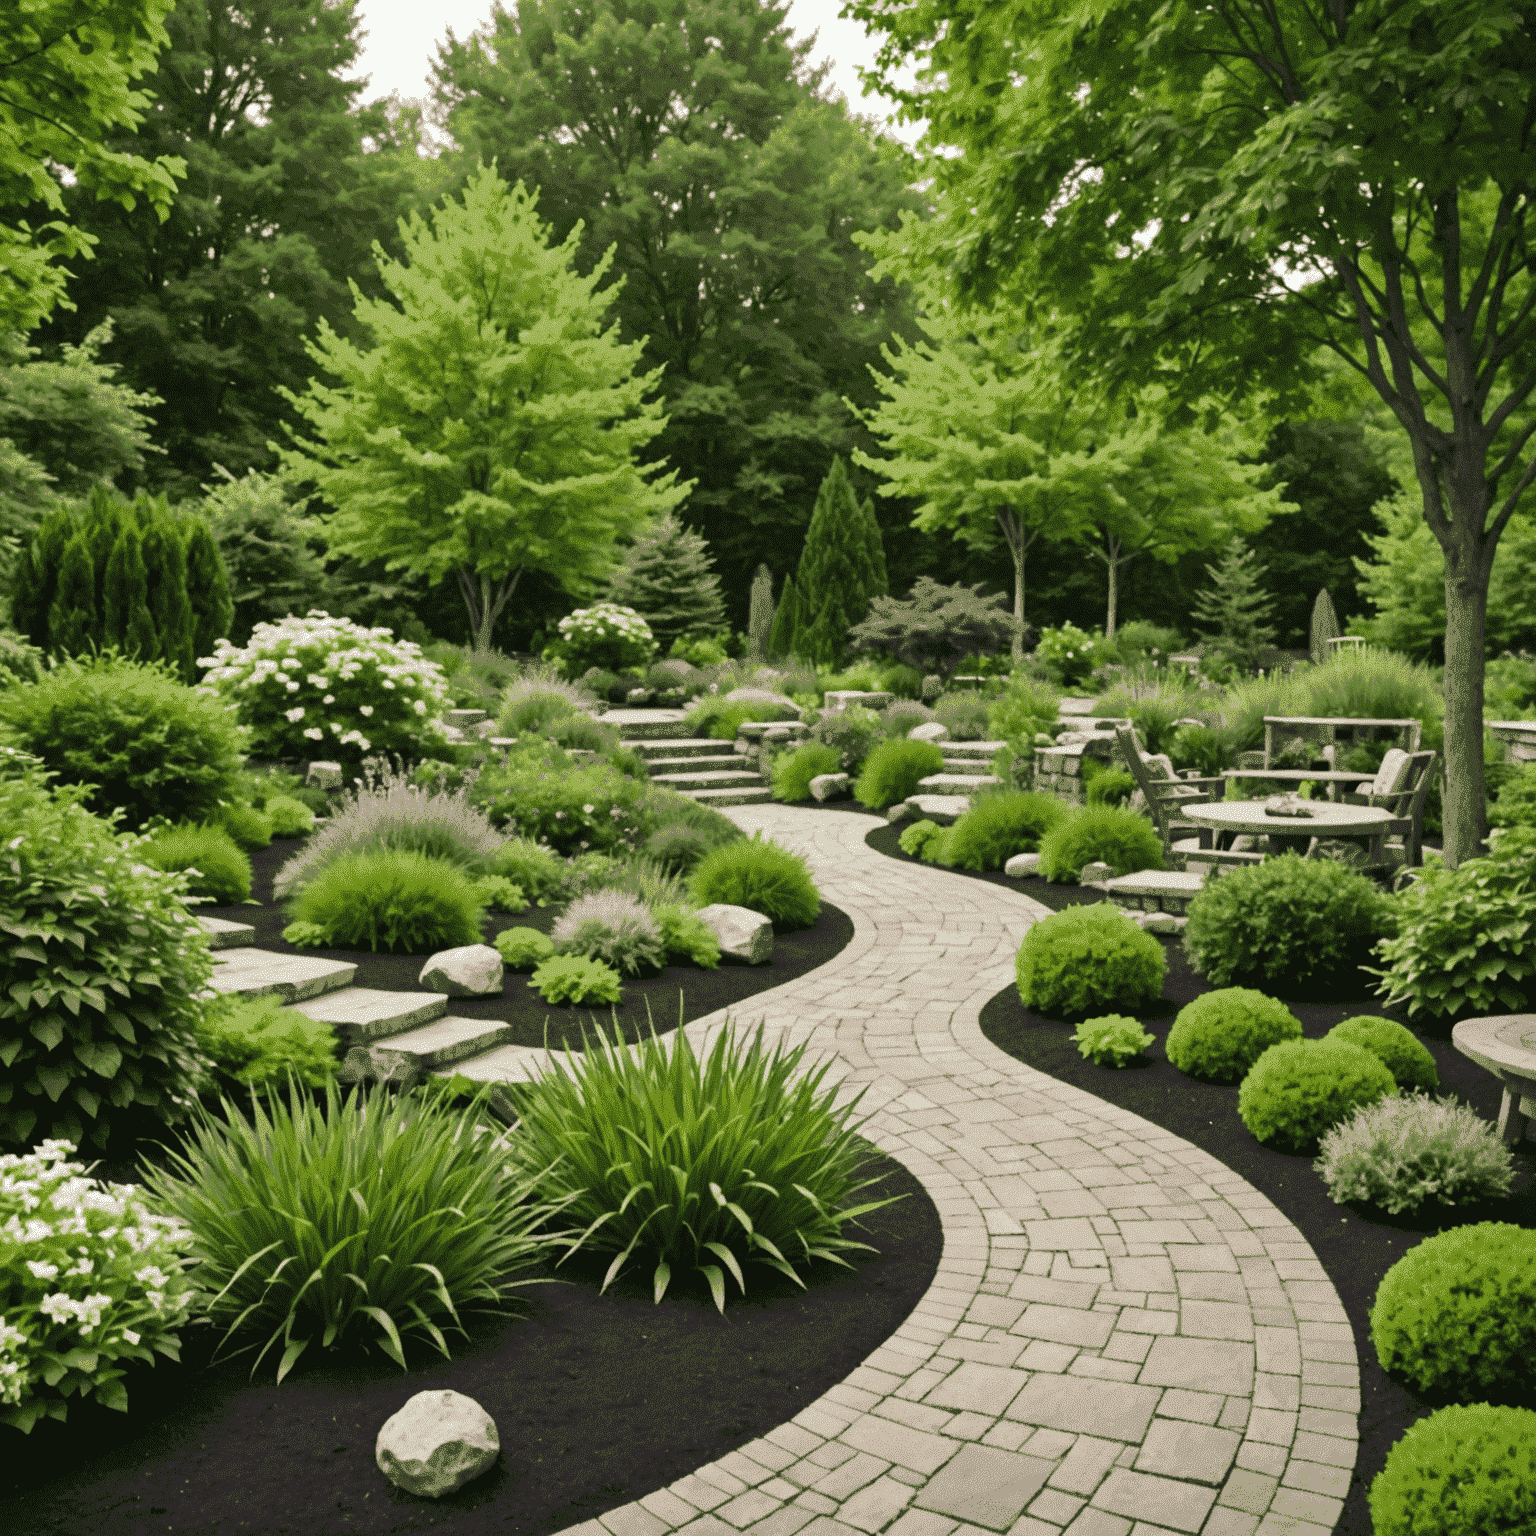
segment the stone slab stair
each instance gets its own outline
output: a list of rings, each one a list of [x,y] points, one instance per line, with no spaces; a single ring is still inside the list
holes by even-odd
[[[940,745],[944,760],[943,772],[923,778],[919,784],[919,793],[929,796],[967,796],[983,788],[998,785],[1003,781],[990,772],[991,760],[1006,743],[999,741],[943,741]]]
[[[730,742],[689,736],[682,710],[613,710],[601,719],[618,727],[622,740],[646,761],[652,781],[713,807],[770,803],[772,795],[759,770],[749,768]]]

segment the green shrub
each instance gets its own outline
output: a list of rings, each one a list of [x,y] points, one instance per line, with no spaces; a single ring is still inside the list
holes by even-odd
[[[933,705],[933,716],[949,730],[951,738],[957,741],[986,741],[989,724],[989,709],[986,702],[978,692],[967,691],[942,694]]]
[[[924,674],[916,667],[899,663],[879,668],[876,691],[891,692],[897,701],[920,701]]]
[[[923,819],[906,826],[898,838],[900,849],[910,857],[921,857],[928,844],[942,833],[943,829],[931,820]]]
[[[1423,873],[1398,899],[1399,924],[1397,934],[1382,941],[1377,950],[1385,968],[1370,971],[1381,979],[1376,991],[1388,1007],[1404,1006],[1410,1018],[1449,1019],[1463,1013],[1473,1016],[1525,1011],[1536,992],[1536,828],[1511,827],[1491,833],[1488,856],[1467,860],[1454,870],[1446,869],[1437,855],[1427,853]]]
[[[329,931],[317,923],[303,921],[288,923],[281,931],[281,937],[284,942],[299,948],[313,948],[326,947],[329,942]]]
[[[1012,675],[1002,693],[988,702],[989,738],[1005,740],[1018,756],[1032,757],[1034,739],[1037,734],[1055,735],[1059,713],[1059,696],[1053,687],[1021,671]]]
[[[1166,962],[1160,943],[1110,902],[1068,908],[1033,923],[1026,933],[1016,956],[1016,976],[1020,997],[1027,1008],[1051,1018],[1072,1018],[1101,1012],[1137,1010],[1156,1000],[1162,990]]]
[[[731,819],[720,812],[689,797],[658,785],[652,785],[641,803],[639,816],[641,836],[647,839],[660,829],[670,826],[685,826],[701,834],[711,849],[742,840],[746,835]]]
[[[1488,822],[1491,827],[1504,828],[1520,826],[1529,827],[1536,826],[1536,762],[1524,764],[1504,782],[1488,815]]]
[[[625,860],[609,884],[609,888],[633,896],[653,912],[658,905],[687,905],[687,883],[685,877],[668,869],[648,856],[642,855]]]
[[[1139,1021],[1126,1015],[1112,1014],[1082,1021],[1074,1032],[1073,1039],[1081,1055],[1100,1066],[1122,1068],[1141,1055],[1148,1046],[1154,1043],[1154,1037],[1143,1029]]]
[[[1481,1404],[1447,1406],[1414,1423],[1389,1452],[1385,1465],[1372,1482],[1369,1499],[1374,1536],[1516,1536],[1536,1529],[1536,1412],[1526,1409]]]
[[[1176,773],[1194,769],[1202,776],[1214,777],[1233,765],[1234,755],[1220,733],[1207,725],[1185,725],[1175,728],[1166,748]]]
[[[308,806],[292,795],[280,794],[268,798],[263,809],[271,825],[273,837],[290,838],[306,835],[314,830],[314,814]]]
[[[39,682],[44,672],[43,662],[44,652],[27,641],[13,630],[0,630],[0,688],[20,682]]]
[[[701,695],[684,720],[690,736],[729,741],[736,737],[740,725],[751,722],[778,722],[784,720],[784,712],[779,706],[766,702],[740,701],[728,702],[723,694]]]
[[[1086,800],[1089,806],[1107,805],[1116,806],[1127,804],[1137,789],[1136,781],[1130,773],[1120,769],[1107,768],[1093,776],[1092,781],[1087,785]],[[1087,762],[1093,760],[1085,758],[1084,767]]]
[[[223,907],[238,905],[250,898],[252,875],[250,860],[222,827],[183,826],[164,828],[140,845],[139,858],[151,867],[168,872],[180,871],[188,873],[187,898]]]
[[[976,797],[970,808],[950,827],[941,862],[947,866],[982,872],[1001,869],[1015,853],[1037,851],[1041,838],[1067,816],[1067,805],[1052,795],[1007,790]]]
[[[550,738],[563,749],[590,750],[605,756],[620,750],[621,737],[616,727],[601,723],[585,714],[570,714],[553,722],[548,731]]]
[[[627,868],[626,864],[605,854],[591,852],[580,854],[564,863],[561,881],[554,895],[556,902],[567,903],[612,886]]]
[[[623,997],[619,974],[603,962],[576,955],[554,955],[537,966],[529,982],[547,1003],[554,1005],[583,1005],[594,1004],[617,1006]]]
[[[1397,1092],[1392,1075],[1379,1058],[1364,1048],[1340,1039],[1290,1040],[1267,1048],[1240,1084],[1238,1105],[1241,1118],[1258,1141],[1276,1143],[1296,1153],[1312,1148],[1324,1133],[1346,1118],[1357,1106],[1370,1104]]]
[[[558,853],[572,854],[589,849],[607,852],[638,834],[638,813],[650,787],[602,762],[563,770],[547,760],[535,764],[522,760],[490,767],[482,773],[470,790],[471,802],[482,807],[492,823],[507,833],[545,842]]]
[[[1447,1394],[1463,1401],[1516,1395],[1527,1386],[1536,1336],[1536,1231],[1503,1223],[1485,1222],[1446,1231],[1420,1242],[1390,1268],[1379,1286],[1370,1316],[1372,1341],[1383,1369],[1401,1377],[1419,1394]]]
[[[1422,1092],[1382,1099],[1357,1109],[1323,1136],[1315,1169],[1322,1175],[1334,1202],[1369,1201],[1393,1214],[1415,1210],[1429,1201],[1446,1208],[1508,1195],[1514,1174],[1513,1153],[1499,1141],[1495,1128],[1469,1107],[1449,1098],[1434,1100]]]
[[[512,881],[534,900],[542,902],[558,890],[565,875],[565,865],[548,847],[526,838],[512,838],[503,842],[491,855],[488,861],[490,873]]]
[[[772,840],[764,839],[760,833],[711,852],[694,868],[689,885],[690,897],[698,908],[718,903],[740,906],[770,918],[777,932],[808,928],[817,921],[821,906],[819,893],[804,858]]]
[[[54,1138],[105,1150],[114,1127],[136,1112],[172,1128],[186,1118],[199,1090],[212,1086],[212,1068],[196,1045],[195,1032],[211,1004],[205,992],[214,969],[206,937],[184,903],[185,876],[155,871],[140,858],[141,840],[120,834],[81,805],[87,792],[79,786],[49,787],[47,773],[35,759],[0,748],[0,826],[6,827],[7,857],[0,861],[0,928],[8,938],[0,948],[0,1054],[6,1097],[0,1104],[0,1146],[28,1148]]]
[[[812,778],[841,771],[841,756],[836,750],[818,741],[804,741],[793,750],[778,757],[772,765],[771,774],[774,799],[788,804],[811,799],[810,782]]]
[[[522,887],[502,876],[492,875],[473,880],[472,886],[480,900],[487,910],[510,915],[520,915],[528,905],[527,897]]]
[[[1149,753],[1169,751],[1181,729],[1174,723],[1183,718],[1199,718],[1209,706],[1209,695],[1191,686],[1184,674],[1143,664],[1135,668],[1095,702],[1092,715],[1100,718],[1129,719]]]
[[[1051,883],[1076,884],[1082,866],[1098,860],[1110,864],[1116,876],[1163,867],[1162,842],[1153,823],[1143,815],[1119,806],[1093,806],[1072,809],[1042,835],[1039,846],[1041,874]]]
[[[297,1009],[286,1007],[280,998],[271,995],[248,999],[227,995],[196,1030],[199,1046],[227,1079],[255,1087],[281,1078],[290,1065],[299,1081],[310,1087],[321,1087],[335,1074],[337,1038],[332,1024],[312,1020]]]
[[[850,705],[839,714],[824,716],[812,727],[812,738],[838,752],[841,770],[857,776],[875,745],[885,739],[881,715],[857,705]]]
[[[1185,642],[1177,630],[1141,620],[1134,620],[1118,626],[1112,640],[1106,644],[1112,648],[1120,663],[1132,668],[1144,665],[1155,667],[1166,667],[1168,657],[1183,650]]]
[[[898,738],[877,742],[868,753],[854,789],[856,799],[869,809],[884,810],[916,793],[923,778],[943,772],[943,752],[933,743]]]
[[[581,712],[578,705],[568,692],[551,690],[519,691],[517,695],[506,700],[496,718],[497,736],[547,735],[560,723],[577,717]]]
[[[609,601],[601,601],[587,608],[575,610],[558,622],[559,638],[544,649],[544,660],[558,660],[569,676],[577,676],[593,665],[620,670],[647,665],[655,657],[656,642],[646,621],[633,607]]]
[[[519,972],[530,972],[554,954],[553,941],[545,934],[536,929],[525,927],[514,927],[497,934],[493,942],[508,969]]]
[[[258,851],[270,845],[273,834],[273,822],[267,814],[241,802],[229,802],[220,807],[216,821],[237,845],[248,852]]]
[[[644,843],[645,854],[665,869],[681,875],[688,875],[713,846],[707,835],[698,829],[680,824],[672,824],[656,829]]]
[[[662,903],[651,907],[667,957],[682,959],[703,969],[718,968],[722,951],[718,937],[713,929],[693,912],[678,904]]]
[[[600,961],[624,975],[634,976],[662,968],[665,954],[658,926],[650,911],[634,896],[610,888],[575,900],[556,922],[550,934],[557,955],[579,955]]]
[[[328,863],[305,884],[289,907],[294,921],[314,923],[326,932],[330,948],[393,954],[422,954],[479,942],[484,907],[470,879],[450,863],[415,852],[387,849],[378,851],[346,854]]]
[[[175,680],[162,664],[142,664],[111,655],[69,661],[46,673],[39,682],[0,689],[0,741],[39,759],[61,784],[93,786],[82,804],[97,815],[122,809],[124,826],[135,831],[157,816],[173,822],[204,822],[216,817],[221,801],[233,798],[245,743],[232,715],[216,700]]]
[[[1338,1038],[1367,1049],[1384,1063],[1392,1074],[1399,1089],[1433,1091],[1439,1087],[1438,1071],[1433,1055],[1409,1030],[1399,1023],[1382,1017],[1358,1016],[1343,1021],[1333,1027],[1325,1038]]]
[[[1302,1025],[1284,1004],[1255,990],[1231,987],[1202,994],[1179,1011],[1164,1046],[1170,1063],[1186,1074],[1215,1081],[1234,1081],[1247,1073],[1263,1053],[1273,1045],[1302,1038]]]
[[[1366,876],[1339,863],[1289,854],[1232,870],[1207,883],[1189,904],[1184,944],[1194,970],[1215,987],[1246,986],[1297,996],[1358,992],[1376,944],[1396,931],[1396,901]]]
[[[905,738],[912,729],[935,719],[934,711],[915,699],[898,698],[880,714],[885,734],[891,738]]]

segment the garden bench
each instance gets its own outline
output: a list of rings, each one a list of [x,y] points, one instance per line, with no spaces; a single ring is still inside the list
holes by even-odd
[[[1342,795],[1342,803],[1387,809],[1393,818],[1386,826],[1383,869],[1421,866],[1424,810],[1437,768],[1438,753],[1429,750],[1405,754],[1400,762],[1389,752],[1372,787],[1360,793]]]
[[[1207,777],[1191,776],[1175,779],[1168,776],[1160,763],[1149,762],[1140,752],[1133,727],[1124,724],[1116,729],[1116,739],[1127,767],[1142,793],[1163,842],[1164,859],[1174,870],[1182,867],[1184,854],[1198,850],[1200,827],[1179,817],[1179,808],[1208,804],[1225,796],[1226,780],[1220,776]],[[1224,851],[1208,862],[1219,863],[1256,862],[1259,856]]]

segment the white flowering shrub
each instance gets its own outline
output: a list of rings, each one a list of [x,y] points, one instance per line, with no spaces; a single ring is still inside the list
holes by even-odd
[[[560,639],[545,649],[545,658],[562,661],[568,676],[575,678],[593,666],[613,671],[647,665],[658,649],[649,626],[636,610],[613,602],[600,602],[592,607],[575,611],[558,622]]]
[[[358,772],[365,757],[392,754],[411,757],[445,738],[443,717],[450,704],[445,675],[414,642],[393,640],[388,628],[369,629],[313,609],[305,618],[288,617],[278,624],[258,624],[243,650],[220,639],[212,657],[200,658],[197,665],[207,667],[201,687],[230,699],[252,734],[252,754],[283,760],[336,760],[349,775]]]
[[[1062,685],[1072,686],[1085,681],[1101,662],[1112,658],[1100,632],[1088,633],[1068,622],[1057,628],[1042,629],[1033,654],[1034,661],[1044,667],[1053,680],[1059,680]]]

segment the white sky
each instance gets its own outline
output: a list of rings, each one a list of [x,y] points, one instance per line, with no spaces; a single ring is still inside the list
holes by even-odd
[[[429,68],[448,29],[463,40],[491,16],[491,0],[436,0],[425,6],[418,0],[362,0],[358,8],[366,32],[358,72],[372,76],[366,100],[396,91],[404,98],[418,98],[426,95]],[[873,94],[865,98],[854,65],[872,66],[877,46],[858,22],[837,17],[844,0],[789,0],[788,21],[797,38],[819,33],[811,61],[817,64],[830,57],[835,63],[828,84],[845,96],[853,113],[886,121],[892,134],[912,146],[922,132],[922,124],[897,125],[889,122],[895,104]],[[506,9],[513,9],[516,0],[502,0]]]

